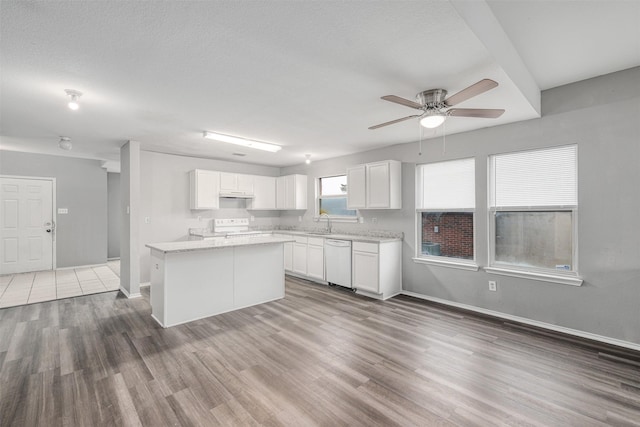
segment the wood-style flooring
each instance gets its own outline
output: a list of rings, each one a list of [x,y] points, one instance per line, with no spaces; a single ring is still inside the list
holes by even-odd
[[[231,425],[352,426],[511,425],[564,426],[640,425],[640,363],[604,356],[596,348],[551,337],[489,319],[403,296],[382,303],[332,288],[287,278],[285,299],[167,329],[160,328],[151,318],[147,288],[141,298],[131,300],[112,292],[10,308],[0,309],[0,426],[158,426],[173,425],[198,426]]]

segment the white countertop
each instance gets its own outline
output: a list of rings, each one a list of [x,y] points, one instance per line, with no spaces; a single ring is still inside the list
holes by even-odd
[[[263,233],[266,235],[274,234],[300,236],[323,238],[342,240],[346,240],[358,242],[379,243],[398,241],[402,241],[402,238],[398,237],[384,237],[364,235],[345,234],[335,233],[328,234],[308,231],[288,230],[269,230],[259,231],[253,230],[249,232],[259,233]],[[189,235],[205,238],[218,237],[221,233],[214,233],[210,231],[191,231]]]
[[[381,237],[362,235],[339,234],[335,233],[328,234],[289,230],[274,230],[273,233],[283,235],[294,235],[312,237],[341,240],[347,240],[357,242],[380,243],[398,241],[402,241],[402,238],[396,237]]]
[[[166,253],[213,249],[225,248],[241,246],[273,244],[291,242],[295,239],[284,237],[275,237],[268,234],[263,236],[224,238],[220,238],[205,240],[198,240],[160,243],[153,243],[145,245],[148,248]]]

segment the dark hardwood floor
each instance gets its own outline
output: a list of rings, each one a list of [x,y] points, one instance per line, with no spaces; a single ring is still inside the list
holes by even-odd
[[[603,356],[596,349],[509,326],[494,320],[453,310],[408,297],[398,297],[382,302],[288,278],[285,299],[163,330],[151,319],[147,289],[143,298],[129,300],[113,292],[4,309],[0,310],[0,426],[200,425],[290,425],[297,426],[452,425],[470,426],[527,425],[556,426],[640,425],[640,366],[631,361]]]

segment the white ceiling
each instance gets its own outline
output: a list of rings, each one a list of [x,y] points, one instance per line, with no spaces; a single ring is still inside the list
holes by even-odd
[[[413,114],[415,110],[380,100],[380,96],[393,94],[408,98],[425,89],[444,88],[452,94],[486,77],[499,81],[500,87],[456,106],[463,108],[506,108],[501,119],[450,118],[445,125],[448,134],[539,117],[539,90],[640,65],[640,2],[634,1],[422,1],[367,1],[361,2],[305,1],[125,2],[99,1],[24,2],[2,0],[0,38],[1,91],[0,110],[0,148],[111,160],[119,159],[119,147],[128,140],[140,140],[142,149],[279,166],[302,163],[307,152],[317,160],[419,139],[418,121],[409,121],[372,131],[368,126]],[[204,129],[281,144],[285,148],[275,155],[202,139]],[[84,91],[79,112],[66,109],[66,88]],[[74,147],[70,153],[57,148],[59,136],[71,136]],[[425,130],[423,138],[440,135],[444,127],[435,132]],[[245,157],[232,156],[233,152],[247,153]]]

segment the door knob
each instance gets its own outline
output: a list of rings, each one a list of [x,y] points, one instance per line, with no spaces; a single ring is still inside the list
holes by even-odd
[[[52,230],[51,229],[47,229],[46,232],[50,233]]]

